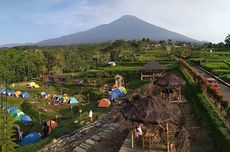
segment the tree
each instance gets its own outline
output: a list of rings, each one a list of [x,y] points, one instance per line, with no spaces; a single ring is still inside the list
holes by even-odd
[[[225,46],[228,48],[230,48],[230,35],[229,33],[227,37],[226,35],[225,42]]]
[[[8,116],[7,107],[2,105],[4,105],[4,103],[5,102],[1,101],[0,116],[0,151],[2,152],[6,152],[15,151],[15,147],[17,147],[17,145],[18,144],[14,143],[14,139],[13,137],[15,134],[15,128],[19,126],[15,124],[15,120],[12,118]],[[1,96],[1,100],[3,99]]]

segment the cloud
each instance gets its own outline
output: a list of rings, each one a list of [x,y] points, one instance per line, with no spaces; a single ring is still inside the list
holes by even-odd
[[[191,1],[185,0],[120,0],[83,0],[79,1],[75,0],[34,0],[32,1],[20,0],[13,1],[0,1],[0,31],[2,25],[2,31],[8,28],[8,33],[10,33],[17,30],[22,31],[28,30],[31,34],[27,36],[28,41],[30,36],[35,40],[44,39],[50,37],[50,38],[87,30],[98,25],[112,22],[114,20],[125,14],[134,15],[150,23],[200,40],[208,40],[216,42],[223,41],[229,31],[230,21],[228,20],[230,12],[230,3],[226,0],[219,1],[213,0],[195,0]],[[24,24],[30,24],[31,29],[22,29]],[[11,29],[3,26],[8,24],[1,24],[3,22],[13,25]],[[15,32],[19,34],[21,32]]]

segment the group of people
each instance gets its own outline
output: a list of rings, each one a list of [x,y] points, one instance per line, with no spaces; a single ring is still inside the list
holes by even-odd
[[[49,125],[48,127],[47,122],[44,122],[42,127],[42,131],[41,136],[42,138],[46,138],[49,134]],[[18,139],[20,142],[23,138],[23,132],[20,128],[19,126],[17,130],[18,134]]]

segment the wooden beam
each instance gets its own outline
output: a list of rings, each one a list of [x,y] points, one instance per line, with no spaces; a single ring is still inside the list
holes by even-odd
[[[167,148],[167,152],[170,152],[169,147],[169,141],[168,128],[168,122],[166,125],[166,136]]]

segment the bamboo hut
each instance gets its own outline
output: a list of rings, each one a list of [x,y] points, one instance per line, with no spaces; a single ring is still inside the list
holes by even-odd
[[[168,152],[170,148],[169,138],[168,134],[170,123],[175,122],[176,122],[181,113],[179,107],[166,101],[159,97],[149,96],[143,97],[137,96],[134,100],[130,102],[125,104],[122,108],[122,113],[124,117],[132,122],[143,123],[149,128],[153,127],[154,126],[157,128],[164,128],[165,134],[166,134],[165,139],[166,146]],[[152,141],[159,131],[155,132],[149,133],[151,135],[149,139],[150,139],[150,148],[151,150],[151,145],[153,141]],[[132,143],[131,147],[133,148],[133,133],[132,136]],[[144,141],[142,141],[142,145],[144,149]],[[156,126],[160,126],[161,127],[156,127]]]
[[[161,77],[154,81],[154,84],[161,87],[162,91],[161,92],[161,97],[162,97],[167,100],[181,100],[181,87],[185,85],[185,81],[179,77],[175,75],[168,75]]]

